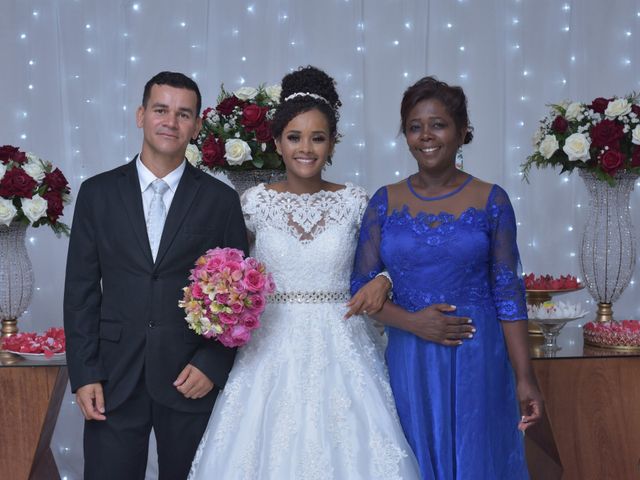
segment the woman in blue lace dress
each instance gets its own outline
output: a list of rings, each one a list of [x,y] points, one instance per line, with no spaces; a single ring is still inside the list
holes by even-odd
[[[418,172],[398,183],[380,188],[372,197],[363,218],[352,280],[353,293],[385,268],[393,281],[393,302],[387,302],[375,318],[387,325],[388,343],[386,354],[392,387],[403,429],[418,459],[423,479],[515,480],[528,478],[521,431],[541,419],[543,402],[533,374],[528,349],[526,306],[516,239],[515,216],[506,192],[455,168],[456,150],[472,140],[464,91],[427,76],[405,91],[401,107],[402,128],[409,150],[417,161]]]

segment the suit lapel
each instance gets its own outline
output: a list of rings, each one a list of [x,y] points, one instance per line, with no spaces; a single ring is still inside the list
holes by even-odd
[[[130,221],[131,225],[139,244],[141,250],[148,261],[153,263],[149,241],[147,232],[139,180],[136,167],[137,154],[122,170],[122,174],[118,181],[118,185],[123,201],[125,210]]]
[[[173,242],[177,233],[185,218],[195,198],[200,187],[200,180],[197,175],[197,170],[186,161],[185,170],[179,183],[166,218],[155,264],[156,268],[160,263]]]

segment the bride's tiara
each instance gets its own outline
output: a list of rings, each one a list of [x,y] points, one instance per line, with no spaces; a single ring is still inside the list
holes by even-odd
[[[285,102],[294,98],[299,97],[307,96],[324,102],[330,106],[331,106],[330,102],[327,99],[320,95],[314,93],[306,92],[296,92],[286,97],[283,101]]]

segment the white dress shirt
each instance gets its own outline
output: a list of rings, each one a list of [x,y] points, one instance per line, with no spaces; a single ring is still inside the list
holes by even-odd
[[[141,157],[139,154],[136,162],[136,166],[139,179],[142,196],[145,220],[148,218],[150,204],[154,193],[151,184],[157,178],[141,161]],[[163,201],[168,214],[172,200],[174,196],[180,180],[186,167],[184,160],[178,167],[162,178],[168,185],[169,187],[163,196]]]

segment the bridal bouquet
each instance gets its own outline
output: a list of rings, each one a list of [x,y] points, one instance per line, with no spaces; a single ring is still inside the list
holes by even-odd
[[[264,265],[252,257],[244,258],[242,251],[231,248],[215,248],[208,251],[197,260],[189,278],[191,283],[183,288],[184,296],[179,305],[187,314],[185,318],[190,328],[200,335],[210,338],[215,338],[227,347],[242,346],[250,340],[251,331],[259,327],[259,318],[266,305],[266,295],[275,292],[275,286],[271,275],[267,273]]]
[[[202,114],[202,128],[195,142],[201,155],[186,155],[193,165],[206,170],[215,171],[241,171],[261,169],[273,169],[284,170],[284,165],[276,150],[271,131],[270,121],[273,117],[280,95],[281,89],[280,85],[265,86],[261,85],[257,88],[249,87],[242,87],[234,92],[227,92],[222,85],[215,108],[206,108]]]
[[[0,224],[8,226],[13,222],[23,223],[35,227],[48,224],[56,234],[64,233],[68,235],[69,227],[58,220],[63,213],[64,206],[71,201],[70,191],[68,183],[61,171],[49,162],[41,159],[31,153],[26,153],[13,146],[5,145],[0,148]]]
[[[596,98],[589,104],[569,102],[551,106],[550,113],[541,120],[541,124],[534,137],[534,145],[535,151],[522,166],[523,177],[528,180],[528,174],[533,165],[538,168],[549,166],[561,167],[561,173],[578,168],[592,171],[598,179],[606,181],[611,185],[615,184],[614,175],[619,171],[628,171],[640,173],[640,96],[636,94],[621,98]]]

